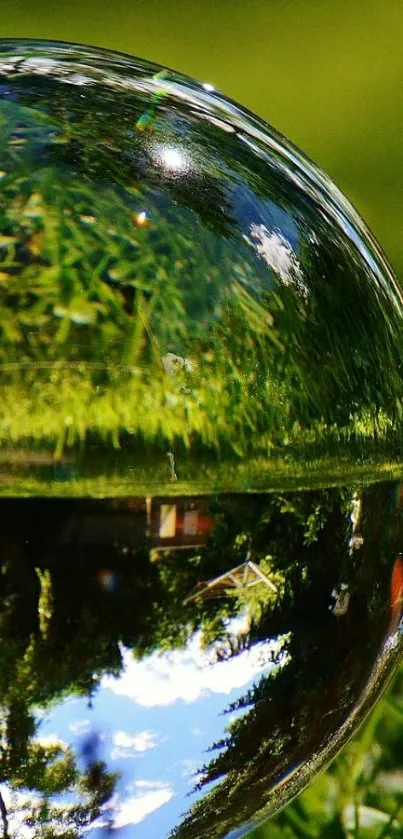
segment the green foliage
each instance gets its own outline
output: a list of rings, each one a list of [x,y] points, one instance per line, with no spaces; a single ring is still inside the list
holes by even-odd
[[[52,589],[52,582],[50,573],[48,569],[42,571],[39,567],[34,571],[36,571],[40,584],[41,588],[38,603],[39,629],[43,638],[46,638],[50,621],[52,617],[53,606]]]
[[[403,836],[403,778],[401,766],[401,749],[403,742],[403,669],[399,670],[385,694],[357,734],[325,772],[280,813],[248,835],[248,839],[271,839],[278,836],[296,839],[307,837],[314,839],[390,839]]]

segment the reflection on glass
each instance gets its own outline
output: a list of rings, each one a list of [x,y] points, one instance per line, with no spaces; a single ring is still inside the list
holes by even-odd
[[[151,836],[226,836],[234,824],[248,823],[277,807],[333,755],[379,693],[384,672],[396,658],[403,599],[400,485],[388,481],[356,491],[346,488],[287,493],[233,494],[112,499],[3,498],[0,507],[2,523],[2,614],[3,800],[9,822],[45,826],[69,825],[77,837],[84,826],[126,828],[146,824]]]
[[[1,41],[0,46],[0,747],[0,833],[41,839],[112,835],[219,839],[243,833],[286,803],[336,754],[377,699],[400,655],[403,599],[401,424],[402,296],[390,268],[372,236],[334,185],[282,137],[204,85],[125,56],[66,44]]]

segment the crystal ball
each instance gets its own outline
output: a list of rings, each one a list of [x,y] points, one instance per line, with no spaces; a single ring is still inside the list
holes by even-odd
[[[11,830],[34,836],[68,826],[70,837],[117,835],[158,839],[225,839],[242,835],[280,809],[332,760],[376,701],[400,659],[403,599],[401,422],[402,408],[402,292],[384,255],[359,216],[326,175],[276,131],[207,85],[133,57],[94,48],[54,42],[2,40],[0,44],[0,599],[1,814]]]

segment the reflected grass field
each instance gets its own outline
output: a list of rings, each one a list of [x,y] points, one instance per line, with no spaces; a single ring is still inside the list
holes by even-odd
[[[48,451],[9,450],[0,460],[0,496],[87,497],[126,497],[132,494],[143,496],[158,495],[170,496],[205,495],[238,492],[276,492],[305,491],[324,488],[350,486],[364,487],[385,481],[400,481],[403,477],[403,465],[392,459],[376,460],[372,462],[351,462],[351,450],[346,458],[323,456],[315,459],[290,457],[249,459],[245,462],[232,460],[222,461],[216,457],[199,459],[191,455],[176,458],[175,465],[177,476],[172,480],[170,463],[165,453],[149,454],[146,458],[136,457],[123,450],[116,450],[107,456],[88,447],[87,458],[80,458],[79,453],[69,453],[56,461]]]

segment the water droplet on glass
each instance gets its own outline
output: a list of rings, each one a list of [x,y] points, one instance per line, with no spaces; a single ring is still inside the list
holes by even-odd
[[[53,833],[68,824],[69,836],[108,835],[219,839],[244,832],[280,808],[332,759],[376,701],[400,656],[403,595],[403,475],[399,459],[402,394],[402,294],[384,255],[358,215],[325,175],[278,133],[205,85],[122,54],[65,44],[4,40],[0,44],[0,536],[0,697],[2,729],[0,808],[3,830],[34,836],[37,825]]]

